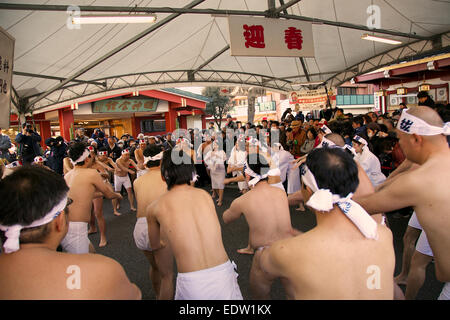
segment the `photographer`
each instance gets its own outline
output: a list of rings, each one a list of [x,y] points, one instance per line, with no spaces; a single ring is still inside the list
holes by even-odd
[[[22,162],[23,165],[27,164],[31,164],[36,156],[41,155],[41,150],[39,144],[38,144],[41,140],[41,136],[33,130],[32,125],[26,123],[22,125],[22,132],[16,136],[15,140],[18,144],[18,152],[19,158]]]
[[[10,136],[4,135],[2,134],[2,130],[0,127],[0,158],[2,158],[7,159],[10,163],[9,157],[9,153],[8,149],[11,148],[11,141],[9,137]]]
[[[63,160],[66,154],[67,146],[62,137],[58,136],[57,138],[48,138],[45,142],[48,147],[50,147],[50,154],[48,158],[48,164],[51,169],[59,174],[63,175]]]

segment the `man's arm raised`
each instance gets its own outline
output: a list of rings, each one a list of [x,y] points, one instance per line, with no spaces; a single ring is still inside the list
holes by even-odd
[[[110,185],[104,182],[101,176],[98,172],[94,170],[92,176],[92,182],[96,189],[100,192],[108,199],[122,199],[122,197],[119,193],[115,193]]]

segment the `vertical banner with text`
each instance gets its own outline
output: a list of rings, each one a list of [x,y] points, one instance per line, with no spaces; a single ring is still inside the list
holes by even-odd
[[[0,128],[4,129],[8,129],[10,124],[11,91],[12,83],[13,62],[14,54],[14,49],[15,39],[11,36],[3,29],[0,26]]]
[[[311,22],[249,17],[231,16],[228,18],[230,37],[231,56],[263,56],[286,57],[314,57],[314,50],[312,26]]]

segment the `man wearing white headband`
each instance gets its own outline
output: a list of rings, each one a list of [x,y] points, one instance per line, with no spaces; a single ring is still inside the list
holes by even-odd
[[[136,196],[137,208],[137,220],[133,234],[134,240],[137,248],[141,250],[150,264],[149,273],[152,283],[154,291],[158,300],[168,300],[173,299],[173,255],[169,245],[160,250],[158,250],[154,253],[150,245],[147,216],[146,208],[167,191],[167,184],[161,179],[160,164],[163,152],[160,146],[153,144],[144,150],[145,164],[147,169],[145,173],[135,180],[133,184]],[[161,234],[163,241],[167,243],[165,234]]]
[[[233,201],[229,209],[226,210],[223,215],[223,221],[227,224],[236,220],[243,214],[249,226],[249,248],[238,250],[238,253],[248,254],[255,253],[251,270],[250,283],[252,298],[257,299],[270,299],[270,292],[272,281],[265,279],[259,266],[259,253],[257,249],[269,246],[274,242],[278,240],[288,238],[300,233],[292,227],[286,193],[282,189],[271,186],[268,182],[268,173],[270,169],[268,161],[260,154],[254,153],[250,153],[247,157],[245,172],[247,180],[252,180],[255,184],[251,190]]]
[[[390,212],[410,206],[414,208],[419,222],[425,232],[434,255],[437,280],[447,283],[439,299],[450,299],[450,234],[447,230],[450,230],[450,199],[448,191],[450,187],[450,152],[446,137],[449,133],[448,131],[449,123],[444,123],[436,111],[426,106],[404,109],[397,125],[397,133],[400,145],[407,159],[412,162],[421,166],[417,169],[400,174],[393,179],[383,188],[374,194],[357,200],[369,213],[380,212]]]
[[[178,273],[176,283],[175,300],[242,300],[242,295],[237,280],[237,275],[234,264],[229,259],[223,244],[220,225],[213,201],[208,193],[201,189],[192,187],[191,183],[196,171],[190,154],[181,149],[176,148],[164,151],[161,163],[161,176],[166,183],[168,191],[147,207],[147,216],[150,244],[158,262],[158,251],[162,250],[166,245],[170,245],[176,261]],[[167,236],[167,242],[163,239]]]
[[[352,141],[352,145],[356,152],[355,160],[360,164],[375,187],[382,183],[386,180],[386,176],[381,172],[381,165],[379,159],[369,150],[368,143],[365,139],[355,134]]]
[[[74,165],[74,169],[70,170],[64,177],[70,189],[69,196],[74,201],[71,207],[71,213],[69,216],[69,230],[66,236],[61,243],[63,249],[67,252],[81,254],[95,251],[88,237],[88,225],[90,221],[93,203],[93,199],[104,195],[107,199],[118,198],[122,198],[120,194],[114,193],[110,185],[105,182],[97,170],[91,168],[93,158],[87,147],[82,143],[74,143],[69,149],[69,156],[71,161]]]
[[[114,188],[115,192],[120,193],[123,185],[127,191],[128,199],[130,204],[130,208],[132,211],[136,211],[134,203],[134,194],[133,192],[130,178],[128,174],[134,175],[135,171],[130,168],[130,164],[134,168],[138,168],[137,164],[130,158],[130,153],[128,149],[123,149],[121,157],[116,160],[116,168],[114,176]],[[114,214],[118,216],[122,214],[117,211],[120,207],[120,201],[114,198],[113,202],[113,206]]]
[[[143,140],[139,140],[139,147],[135,149],[134,154],[137,164],[137,178],[146,173],[146,167],[144,161],[144,157],[143,153],[147,145],[146,141],[142,139]]]
[[[395,264],[395,256],[392,241],[392,234],[386,226],[375,221],[361,207],[351,200],[352,195],[359,183],[357,165],[349,154],[338,148],[322,148],[311,151],[307,158],[306,167],[302,167],[302,190],[306,205],[312,209],[316,217],[317,226],[311,230],[296,237],[275,242],[270,248],[263,251],[260,260],[262,269],[268,278],[280,277],[288,291],[288,298],[297,299],[321,299],[325,300],[348,299],[387,299],[394,299],[393,275]],[[375,271],[377,273],[376,278],[372,276]]]
[[[0,199],[16,199],[16,201],[2,202],[0,209],[0,235],[2,239],[4,252],[0,256],[0,300],[38,300],[81,299],[86,300],[141,299],[141,292],[128,278],[122,266],[114,260],[100,255],[74,255],[55,251],[69,229],[68,217],[72,214],[73,205],[68,197],[68,187],[61,175],[36,166],[37,167],[22,167],[0,182]]]

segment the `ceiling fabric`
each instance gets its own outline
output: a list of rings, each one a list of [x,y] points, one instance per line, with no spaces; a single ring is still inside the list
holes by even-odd
[[[35,108],[40,109],[80,97],[126,88],[161,87],[215,83],[227,83],[262,86],[288,92],[294,88],[289,83],[307,81],[305,71],[299,58],[265,57],[233,57],[227,49],[189,78],[188,70],[195,70],[230,44],[227,17],[217,15],[184,13],[81,75],[76,80],[96,81],[98,85],[69,82],[67,89],[56,91],[36,103]],[[14,71],[63,78],[69,77],[149,27],[141,24],[83,25],[77,30],[70,30],[66,24],[69,14],[61,11],[33,11],[0,9],[0,26],[16,38]],[[380,7],[380,28],[429,38],[450,31],[450,5],[449,1],[429,0],[301,0],[287,9],[287,14],[366,26],[368,17],[367,8],[372,4]],[[398,48],[392,45],[360,40],[364,31],[324,24],[313,24],[315,58],[303,58],[310,81],[328,81],[328,85],[338,83],[334,77],[339,74],[345,80],[342,72],[356,66],[361,62]],[[167,7],[181,8],[192,2],[184,0],[71,0],[66,4],[85,6]],[[58,84],[59,80],[48,79],[14,74],[13,85],[19,96],[34,98]],[[194,7],[200,9],[263,11],[268,10],[268,0],[207,0]],[[49,0],[19,0],[10,1],[0,0],[1,3],[52,5],[61,5],[63,1]],[[407,50],[392,58],[402,58],[435,48],[430,40],[423,48]],[[404,44],[419,42],[416,38],[388,36],[399,40]],[[168,17],[171,13],[157,13],[158,22]],[[443,36],[442,47],[448,47],[448,34]],[[379,65],[395,60],[382,56]],[[371,69],[377,67],[377,63],[372,63]],[[280,1],[276,0],[276,7],[280,7]]]

